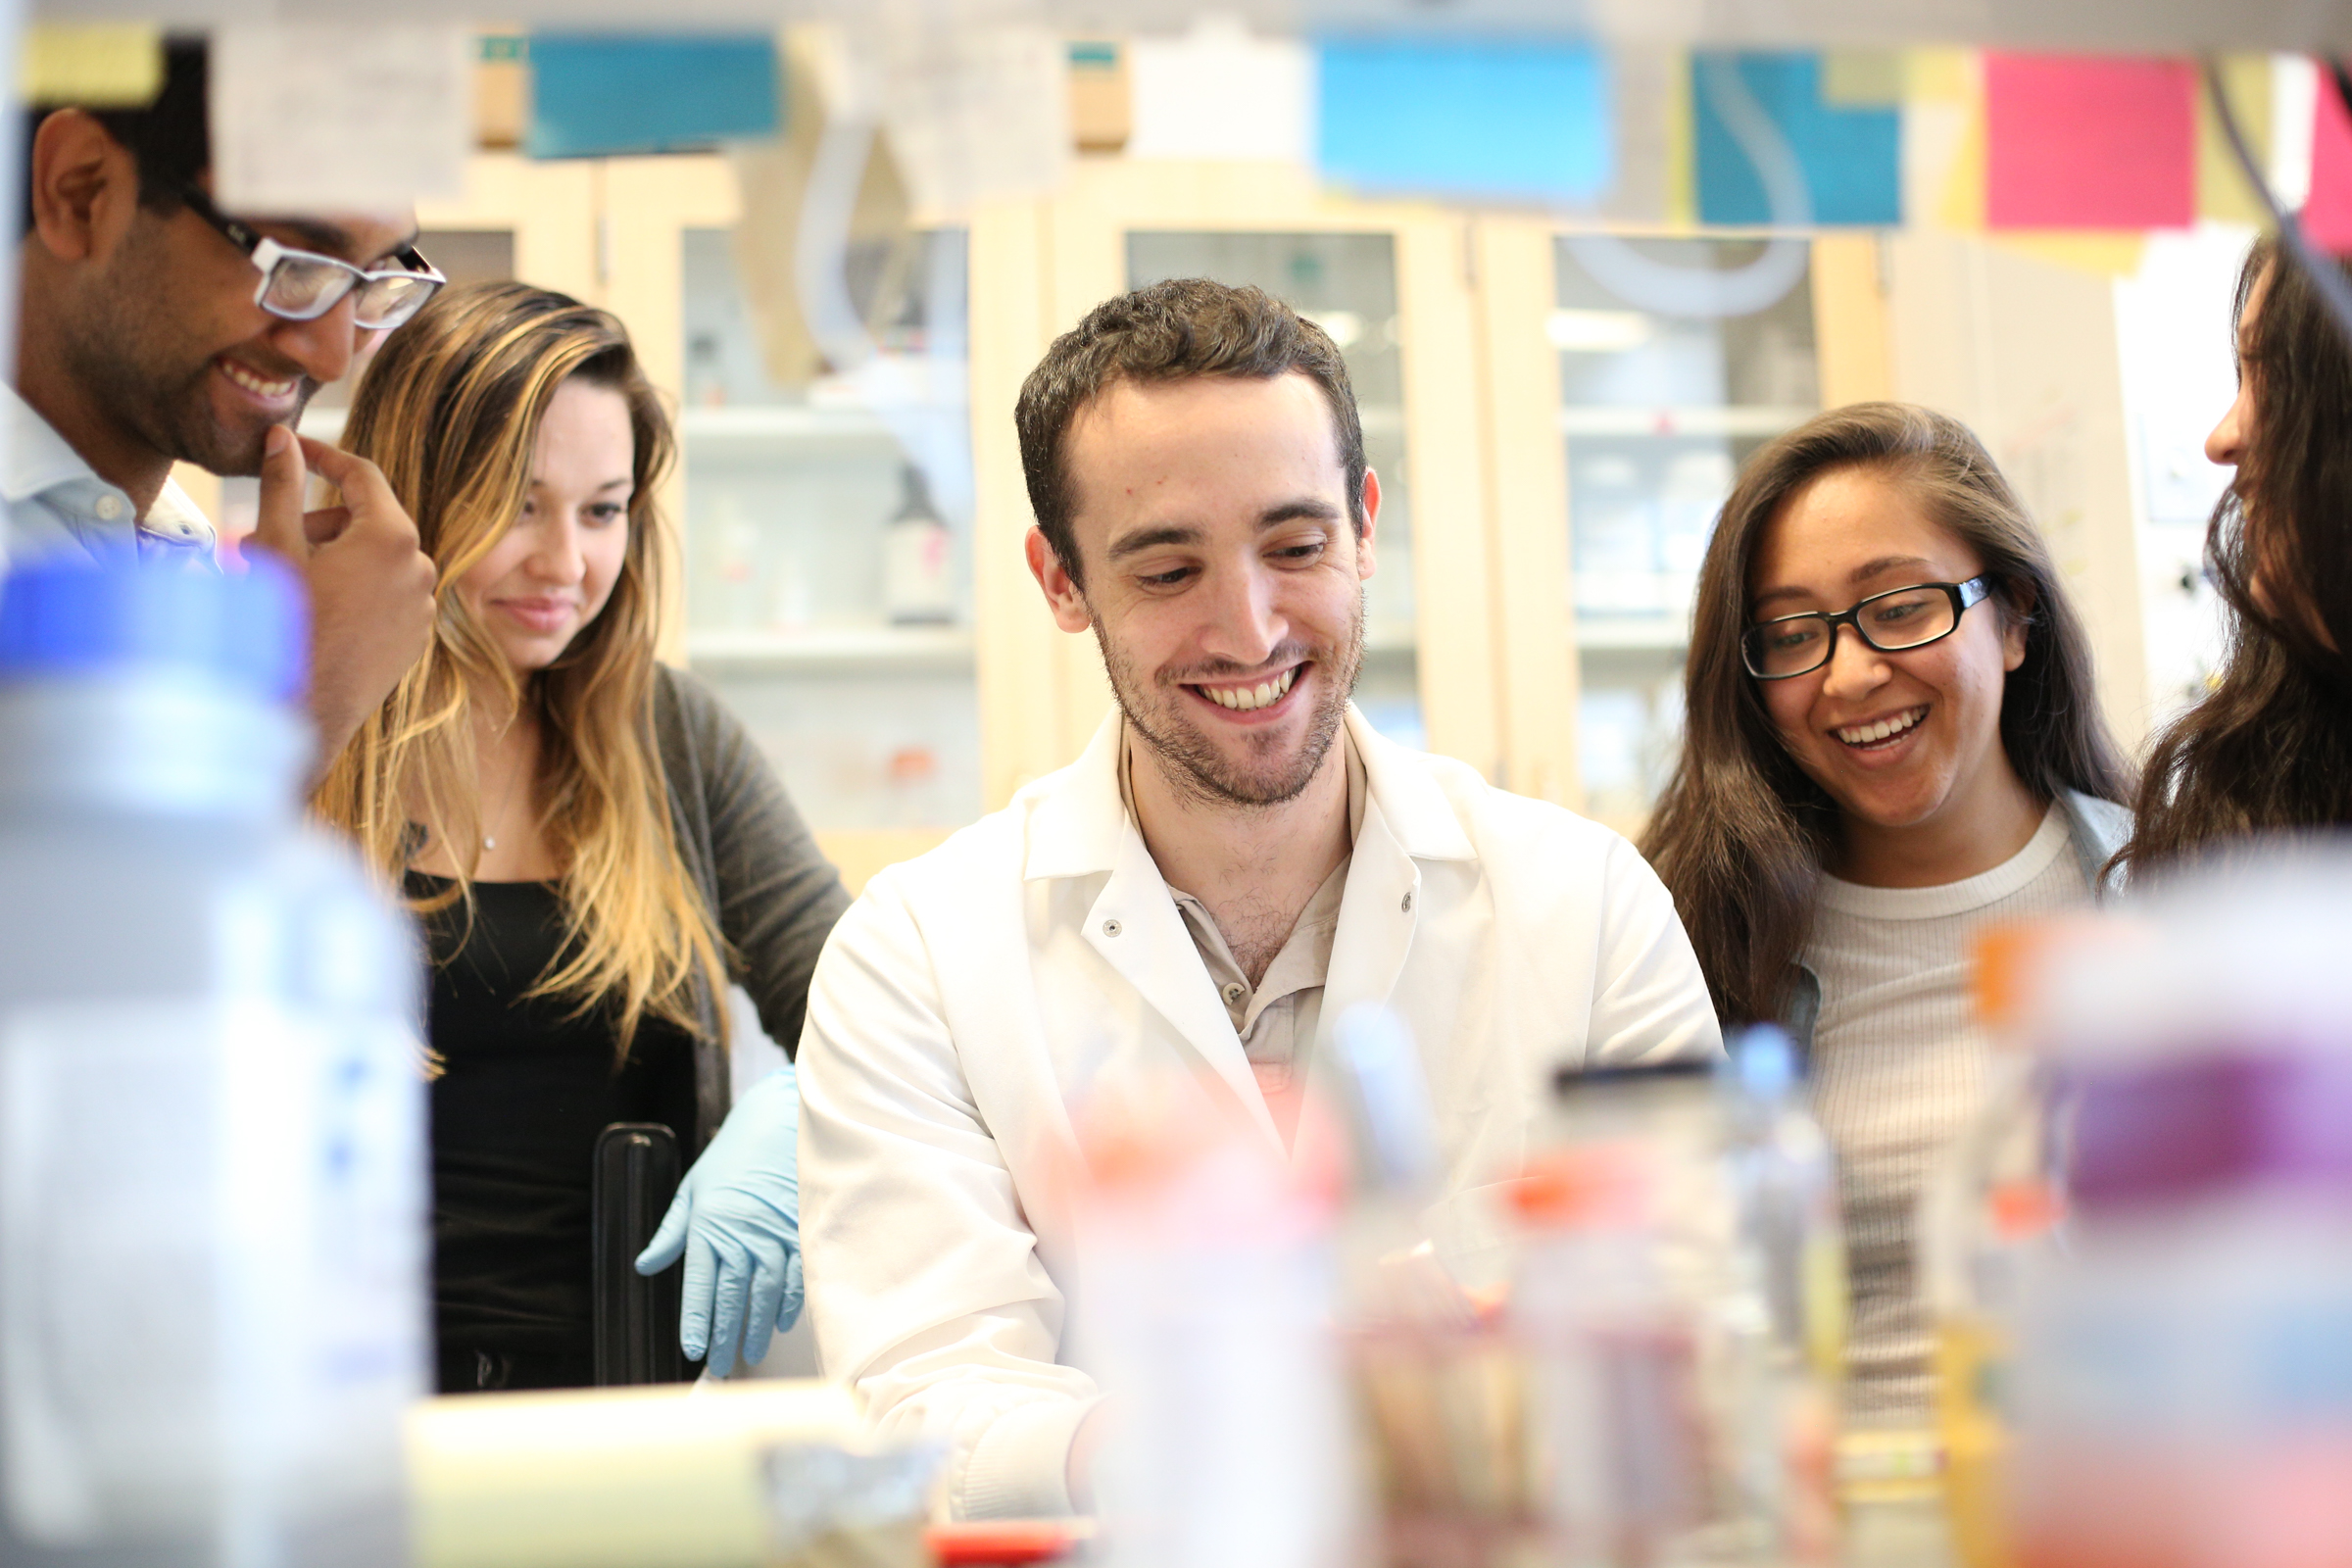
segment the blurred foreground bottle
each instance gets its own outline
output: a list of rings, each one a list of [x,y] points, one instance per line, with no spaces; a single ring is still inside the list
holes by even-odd
[[[284,1568],[328,1563],[388,1568],[407,1560],[400,1421],[425,1386],[423,1087],[416,1033],[416,964],[404,927],[347,854],[302,827],[296,804],[310,738],[294,705],[306,646],[298,587],[260,561],[242,577],[57,565],[22,571],[0,585],[0,1562],[48,1568]]]
[[[2018,1560],[2028,1568],[2305,1568],[2352,1562],[2352,859],[2339,847],[2306,846],[2244,851],[2232,867],[2169,879],[2154,897],[2136,887],[2132,923],[2050,968],[2026,1029],[2052,1065],[2066,1102],[2066,1236],[2024,1278],[2015,1394],[2019,1437],[2007,1476]]]
[[[1270,1126],[1240,1126],[1185,1085],[1127,1104],[1089,1103],[1076,1119],[1087,1167],[1080,1190],[1080,1363],[1095,1372],[1106,1401],[1088,1418],[1104,1424],[1096,1469],[1103,1558],[1117,1568],[1339,1568],[1356,1561],[1355,1453],[1349,1443],[1340,1350],[1334,1337],[1334,1149],[1309,1105],[1302,1113],[1290,1159]]]
[[[1843,1373],[1849,1293],[1836,1164],[1827,1136],[1814,1117],[1793,1043],[1779,1027],[1762,1023],[1734,1038],[1728,1071],[1728,1155],[1738,1210],[1735,1261],[1741,1290],[1759,1294],[1769,1314],[1764,1365],[1746,1398],[1748,1430],[1742,1442],[1751,1492],[1770,1500],[1779,1551],[1789,1561],[1825,1560],[1833,1553],[1837,1522],[1832,1499],[1838,1391]]]
[[[2016,1558],[2008,1527],[2002,1473],[2013,1433],[2013,1360],[2026,1280],[2057,1244],[2064,1203],[2063,1122],[2048,1066],[2033,1050],[2024,1025],[2035,1006],[2029,999],[2048,966],[2108,929],[2094,920],[2065,917],[2000,927],[1983,934],[1974,953],[1975,1008],[1993,1047],[1983,1104],[1946,1152],[1922,1193],[1917,1226],[1922,1295],[1935,1326],[1937,1418],[1945,1465],[1946,1501],[1953,1544],[1966,1568],[2009,1568]]]
[[[1522,1363],[1497,1312],[1482,1309],[1451,1273],[1431,1229],[1439,1210],[1441,1156],[1422,1062],[1406,1025],[1386,1007],[1358,1003],[1338,1019],[1331,1042],[1351,1135],[1353,1185],[1340,1234],[1342,1276],[1340,1316],[1377,1505],[1380,1559],[1397,1568],[1472,1568],[1521,1560],[1539,1518],[1529,1490]]]
[[[1602,1568],[1826,1562],[1834,1547],[1828,1494],[1832,1405],[1812,1350],[1825,1307],[1806,1303],[1806,1250],[1827,1164],[1813,1165],[1814,1148],[1784,1121],[1794,1106],[1735,1080],[1728,1095],[1709,1062],[1561,1073],[1557,1137],[1517,1189],[1517,1203],[1529,1230],[1510,1310],[1528,1360],[1535,1473],[1552,1540],[1546,1560]],[[1791,1135],[1803,1157],[1788,1163],[1783,1142]]]

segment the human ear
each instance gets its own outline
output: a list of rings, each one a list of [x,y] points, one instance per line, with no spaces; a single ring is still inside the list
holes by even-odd
[[[1369,579],[1376,569],[1374,544],[1382,491],[1375,471],[1367,468],[1364,476],[1361,497],[1362,529],[1356,543],[1356,569],[1359,580]]]
[[[1042,530],[1033,526],[1025,537],[1025,554],[1030,568],[1044,593],[1057,626],[1066,632],[1077,633],[1089,629],[1093,622],[1091,612],[1078,585]]]
[[[2005,671],[2014,671],[2021,666],[2026,655],[2036,601],[2030,587],[2014,590],[2018,601],[2012,605],[2006,597],[1996,597],[1994,602],[2001,610],[2001,633]]]
[[[33,231],[45,250],[62,262],[90,260],[111,243],[111,232],[123,224],[137,201],[137,172],[132,158],[86,110],[62,109],[44,119],[34,133],[27,171]]]

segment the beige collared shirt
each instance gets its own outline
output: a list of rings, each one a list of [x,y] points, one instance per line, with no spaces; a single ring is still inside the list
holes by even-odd
[[[1285,943],[1253,989],[1205,905],[1193,895],[1170,885],[1168,891],[1184,918],[1197,952],[1216,988],[1262,1091],[1266,1093],[1287,1141],[1296,1116],[1284,1093],[1301,1078],[1316,1029],[1351,857],[1331,872],[1303,908]],[[1343,730],[1350,846],[1361,829],[1367,792],[1365,769],[1351,737]],[[1123,737],[1119,781],[1123,805],[1140,831],[1130,780],[1133,758],[1131,737]]]

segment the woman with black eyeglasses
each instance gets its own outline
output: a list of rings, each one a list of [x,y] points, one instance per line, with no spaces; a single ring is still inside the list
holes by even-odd
[[[1931,1415],[1930,1341],[1913,1287],[1911,1217],[1923,1180],[1981,1094],[1987,1049],[1970,1014],[1968,958],[1979,928],[2085,903],[2129,826],[2130,773],[2101,721],[2086,639],[2044,542],[1979,441],[1960,423],[1921,408],[1879,402],[1829,412],[1757,452],[1726,504],[1700,573],[1686,682],[1684,752],[1642,846],[1676,900],[1724,1021],[1779,1020],[1811,1060],[1816,1109],[1838,1154],[1852,1290],[1847,1416],[1861,1426],[1924,1426]]]

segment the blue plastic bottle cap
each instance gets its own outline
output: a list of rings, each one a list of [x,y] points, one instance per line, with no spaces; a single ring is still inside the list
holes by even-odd
[[[1773,1024],[1757,1024],[1744,1031],[1733,1046],[1733,1057],[1740,1086],[1757,1099],[1777,1100],[1790,1093],[1799,1073],[1792,1042],[1783,1030]]]
[[[0,684],[135,668],[175,668],[212,675],[232,688],[279,702],[299,695],[307,675],[308,620],[304,590],[284,564],[256,552],[243,574],[142,567],[132,559],[50,562],[24,567],[0,580]]]

